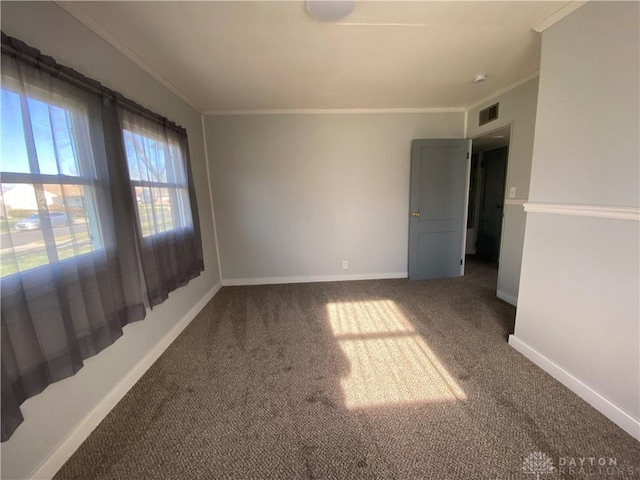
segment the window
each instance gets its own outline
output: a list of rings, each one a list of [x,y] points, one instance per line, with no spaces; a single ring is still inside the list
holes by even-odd
[[[137,214],[140,228],[143,238],[174,230],[192,227],[192,216],[189,199],[189,194],[185,164],[179,144],[148,131],[142,132],[130,126],[123,131],[123,136],[133,194],[136,201]]]
[[[187,130],[48,57],[31,47],[2,33],[0,104],[0,303],[2,307],[2,396],[1,441],[6,441],[23,420],[20,404],[40,392],[49,384],[74,374],[83,366],[83,360],[105,349],[123,334],[123,326],[144,318],[146,310],[165,301],[173,290],[181,287],[203,272],[204,264],[195,189],[191,175]]]
[[[82,105],[52,94],[26,95],[12,89],[0,88],[1,118],[1,136],[0,247],[0,265],[2,277],[92,252],[102,248],[103,244],[95,198],[96,192],[96,175],[89,138],[87,120]]]

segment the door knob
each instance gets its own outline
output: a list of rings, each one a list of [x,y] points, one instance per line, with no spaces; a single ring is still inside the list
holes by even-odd
[[[413,211],[415,212],[412,212],[412,216],[415,217],[419,217],[420,215],[421,214],[417,211]]]

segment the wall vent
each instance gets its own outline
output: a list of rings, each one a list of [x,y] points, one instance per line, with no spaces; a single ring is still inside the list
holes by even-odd
[[[486,124],[498,118],[499,108],[499,103],[490,106],[484,109],[479,112],[479,126]]]

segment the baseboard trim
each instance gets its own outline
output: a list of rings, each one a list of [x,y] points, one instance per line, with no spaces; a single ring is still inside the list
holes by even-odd
[[[517,297],[516,297],[501,290],[497,290],[496,295],[497,297],[510,304],[517,307]]]
[[[248,279],[225,279],[221,282],[223,286],[241,286],[256,285],[279,284],[304,283],[316,283],[321,282],[344,281],[371,280],[408,278],[408,272],[397,272],[395,273],[365,274],[347,275],[317,276],[302,276],[280,277],[246,278]]]
[[[35,472],[30,478],[34,479],[51,479],[86,439],[98,425],[170,345],[215,295],[222,286],[219,281],[211,290],[207,292],[199,302],[195,304],[165,336],[111,391],[77,426]]]
[[[509,335],[509,345],[526,357],[543,370],[548,373],[562,384],[571,390],[629,434],[636,439],[640,441],[640,422],[629,415],[603,396],[566,371],[519,339],[514,335]]]
[[[563,204],[528,202],[524,204],[525,212],[530,213],[550,214],[599,218],[603,218],[632,221],[640,221],[640,208],[636,207],[603,206],[595,205]]]

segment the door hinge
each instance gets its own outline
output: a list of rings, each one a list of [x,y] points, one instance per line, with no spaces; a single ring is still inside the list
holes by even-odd
[[[466,158],[469,159],[469,152],[467,152]]]
[[[460,261],[460,265],[462,265],[463,264],[463,260],[461,259]]]

